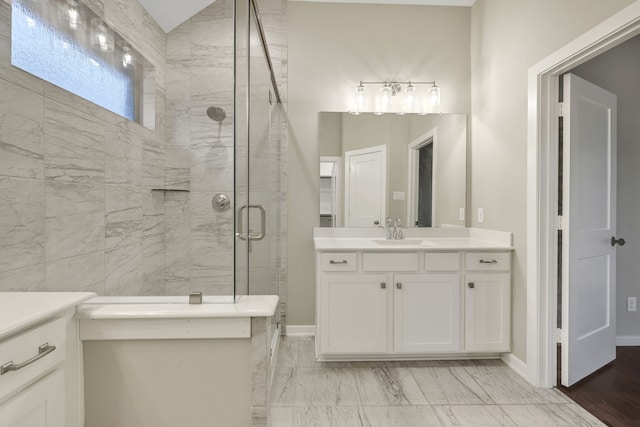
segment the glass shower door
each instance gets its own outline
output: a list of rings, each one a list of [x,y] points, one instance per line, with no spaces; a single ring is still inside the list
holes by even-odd
[[[280,279],[281,205],[281,144],[280,131],[281,106],[276,103],[269,64],[263,44],[254,3],[249,1],[247,5],[249,16],[244,15],[248,38],[242,40],[246,45],[246,62],[238,61],[244,68],[246,75],[235,74],[237,78],[246,77],[246,92],[242,92],[244,85],[239,81],[236,85],[240,97],[236,103],[238,114],[246,114],[246,121],[238,117],[235,123],[246,125],[236,132],[236,226],[236,296],[247,295],[278,295]],[[271,332],[277,327],[278,316],[273,316]]]

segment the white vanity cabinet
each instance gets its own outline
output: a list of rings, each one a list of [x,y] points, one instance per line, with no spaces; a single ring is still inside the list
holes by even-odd
[[[465,350],[472,352],[505,352],[510,350],[511,320],[511,298],[510,253],[500,253],[480,252],[478,253],[467,253],[465,259]]]
[[[318,251],[316,260],[317,272],[317,311],[316,351],[318,360],[345,360],[400,359],[428,357],[469,357],[510,351],[510,251],[434,250],[403,250],[380,251]]]
[[[331,273],[322,275],[320,286],[320,296],[321,300],[319,308],[323,311],[318,315],[321,322],[320,329],[327,332],[318,336],[320,345],[323,353],[355,353],[368,354],[383,353],[387,351],[388,343],[388,318],[389,310],[387,274],[355,274]]]
[[[77,334],[77,322],[74,317],[76,305],[95,294],[89,293],[5,293],[0,293],[0,427],[77,427],[81,426],[80,396],[77,384],[80,371],[77,361],[79,342]]]

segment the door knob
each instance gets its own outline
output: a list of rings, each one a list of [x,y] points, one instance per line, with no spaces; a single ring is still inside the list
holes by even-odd
[[[618,239],[616,239],[615,236],[611,237],[611,245],[614,246],[617,244],[621,246],[625,245],[626,241],[622,238]]]

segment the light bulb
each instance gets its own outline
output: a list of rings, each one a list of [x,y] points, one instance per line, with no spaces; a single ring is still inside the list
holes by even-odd
[[[430,104],[432,108],[436,108],[440,106],[440,88],[434,83],[432,87],[429,89],[430,97]]]
[[[363,113],[364,109],[365,96],[364,89],[362,82],[360,82],[356,89],[353,102],[352,107],[349,113],[353,115],[359,115]]]
[[[69,22],[69,27],[74,30],[78,28],[79,12],[77,7],[77,3],[73,2],[69,2],[68,12]]]
[[[379,115],[389,111],[391,105],[392,89],[389,84],[385,83],[383,87],[379,89],[381,93],[378,98],[377,107],[375,114]]]
[[[125,45],[124,44],[123,49],[122,62],[124,67],[127,68],[133,68],[134,64],[133,59],[133,55],[129,46]]]
[[[405,90],[404,110],[405,113],[409,113],[413,111],[414,107],[415,97],[415,87],[409,81],[409,83]]]
[[[114,52],[114,35],[112,31],[98,18],[91,19],[91,29],[92,41],[95,46],[99,47],[101,51],[106,52]]]

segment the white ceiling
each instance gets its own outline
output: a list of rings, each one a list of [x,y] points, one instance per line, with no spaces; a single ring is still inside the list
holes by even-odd
[[[165,32],[169,32],[190,18],[215,1],[216,0],[138,0],[151,15]],[[410,5],[451,6],[472,6],[475,0],[320,0],[324,2],[343,3],[364,3],[387,4]],[[318,0],[288,0],[291,1],[320,1]]]
[[[165,32],[169,32],[190,18],[215,1],[216,0],[138,0],[142,5],[156,21]]]

